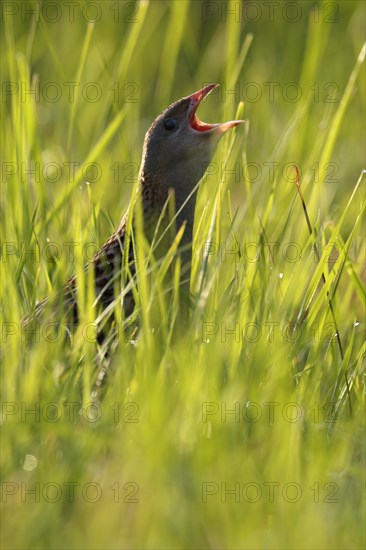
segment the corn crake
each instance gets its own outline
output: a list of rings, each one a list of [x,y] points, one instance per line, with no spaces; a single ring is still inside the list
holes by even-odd
[[[233,128],[244,121],[234,120],[223,123],[208,124],[201,121],[196,114],[197,109],[202,101],[218,84],[211,84],[198,91],[173,103],[157,117],[150,127],[145,136],[137,187],[144,236],[149,244],[160,242],[160,246],[154,248],[155,260],[162,259],[180,229],[179,255],[182,267],[181,286],[189,290],[189,281],[192,247],[192,238],[196,198],[199,183],[209,164],[220,139],[228,129]],[[132,232],[136,223],[136,200],[133,200],[117,229],[94,256],[85,266],[85,270],[88,275],[92,269],[92,278],[95,283],[95,303],[96,311],[112,311],[116,295],[116,279],[120,278],[122,266],[127,264],[130,281],[124,281],[125,285],[122,298],[124,317],[130,316],[134,310],[135,302],[132,291],[128,290],[135,273],[135,264],[134,247],[131,242],[131,237],[128,233],[129,219]],[[54,299],[61,306],[68,333],[79,323],[78,302],[78,279],[74,276],[67,282],[61,293],[46,298],[36,306],[35,313],[27,316],[23,322],[26,326],[31,320],[40,320],[44,311],[49,308]],[[173,232],[168,230],[172,220],[168,218],[167,203],[173,198],[174,225]],[[99,332],[99,342],[106,338],[104,331]],[[53,321],[57,311],[51,307]],[[157,236],[157,226],[160,230]]]

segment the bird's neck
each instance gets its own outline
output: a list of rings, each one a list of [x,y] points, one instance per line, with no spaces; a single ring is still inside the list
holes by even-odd
[[[196,200],[196,192],[191,193],[187,189],[191,189],[190,182],[186,182],[180,178],[179,187],[175,181],[164,181],[158,174],[148,175],[141,171],[139,183],[139,190],[141,194],[144,225],[146,235],[149,239],[151,230],[155,231],[156,225],[164,209],[166,211],[165,217],[170,218],[174,212],[175,216],[174,224],[177,232],[184,222],[186,227],[181,241],[186,245],[192,242],[192,238],[195,206]]]

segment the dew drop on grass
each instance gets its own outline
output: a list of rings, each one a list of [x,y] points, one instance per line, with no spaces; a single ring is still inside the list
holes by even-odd
[[[37,459],[34,455],[28,454],[25,457],[23,465],[23,470],[28,471],[32,471],[36,468],[38,463]]]

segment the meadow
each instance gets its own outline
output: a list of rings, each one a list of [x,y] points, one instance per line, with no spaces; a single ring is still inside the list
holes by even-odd
[[[1,20],[1,365],[1,546],[5,549],[233,548],[242,549],[356,549],[365,547],[365,240],[365,44],[365,3],[355,0],[276,2],[201,1],[175,0],[41,2],[3,1]],[[137,274],[138,332],[123,326],[102,394],[95,399],[93,313],[88,295],[80,305],[83,320],[70,345],[45,327],[27,345],[20,321],[45,296],[57,290],[75,272],[83,279],[83,265],[116,228],[130,201],[137,178],[144,135],[152,121],[167,105],[213,82],[221,85],[201,104],[197,115],[207,123],[244,117],[246,123],[226,133],[201,183],[196,211],[189,323],[180,326],[177,287],[168,306],[162,298],[158,272]]]

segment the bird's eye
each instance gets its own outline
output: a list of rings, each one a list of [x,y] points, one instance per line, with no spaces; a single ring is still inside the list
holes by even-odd
[[[177,127],[177,122],[175,119],[169,118],[168,119],[164,121],[164,126],[166,130],[171,131],[176,129]]]

